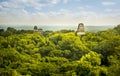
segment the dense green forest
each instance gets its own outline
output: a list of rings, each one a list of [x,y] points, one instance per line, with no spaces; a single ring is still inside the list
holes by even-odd
[[[0,32],[0,76],[51,76],[119,76],[120,74],[120,25],[117,25],[115,28],[106,30],[105,31],[91,32],[86,32],[86,36],[77,36],[73,30],[68,30],[54,31],[56,32],[50,31],[35,32],[32,30],[17,30],[13,28],[9,27],[5,30],[1,29]]]

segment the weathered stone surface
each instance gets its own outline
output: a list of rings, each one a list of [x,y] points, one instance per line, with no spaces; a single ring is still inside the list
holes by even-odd
[[[79,23],[76,33],[78,34],[76,35],[85,35],[84,24],[83,23]]]
[[[34,31],[38,31],[38,30],[37,26],[34,26]]]

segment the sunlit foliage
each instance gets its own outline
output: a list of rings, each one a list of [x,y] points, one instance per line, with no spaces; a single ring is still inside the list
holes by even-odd
[[[6,31],[1,29],[0,32],[0,76],[119,76],[120,74],[120,25],[117,25],[117,27],[103,31],[95,32],[86,32],[86,36],[77,36],[73,30],[63,30],[54,32],[52,31],[43,31],[42,33],[38,32],[35,32],[31,30],[17,30],[13,28],[9,27],[8,27]]]

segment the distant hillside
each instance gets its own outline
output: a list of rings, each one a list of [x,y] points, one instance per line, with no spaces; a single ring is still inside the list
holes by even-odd
[[[85,26],[86,31],[93,32],[100,31],[104,30],[111,29],[114,27],[116,27],[111,25],[109,26]]]
[[[56,31],[64,29],[71,30],[75,30],[76,32],[77,26],[71,26],[73,25],[68,26],[64,26],[60,25],[62,26],[48,25],[38,25],[38,27],[43,29],[44,30],[49,30]],[[115,27],[116,26],[110,25],[109,26],[107,25],[105,26],[85,26],[85,31],[94,32],[104,30]],[[21,25],[17,26],[13,25],[0,25],[0,28],[3,29],[7,29],[7,27],[12,27],[18,30],[24,29],[25,30],[33,30],[34,25]]]

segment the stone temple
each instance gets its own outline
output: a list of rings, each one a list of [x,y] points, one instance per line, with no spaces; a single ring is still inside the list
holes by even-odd
[[[34,26],[34,32],[43,32],[43,29],[39,28],[36,26]]]
[[[36,26],[34,26],[34,31],[38,31],[38,27]]]
[[[85,35],[84,24],[83,23],[79,23],[76,33],[78,35]]]

